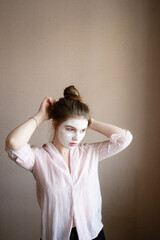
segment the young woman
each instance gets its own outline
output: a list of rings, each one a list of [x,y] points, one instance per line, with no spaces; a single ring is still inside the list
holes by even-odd
[[[43,240],[88,240],[95,239],[104,240],[105,238],[103,227],[101,211],[102,207],[102,202],[98,174],[98,163],[103,160],[116,154],[128,146],[132,140],[132,134],[127,130],[105,123],[92,119],[90,115],[88,106],[83,102],[77,89],[73,86],[69,86],[64,91],[64,97],[59,99],[57,102],[50,97],[46,97],[41,104],[38,113],[13,130],[6,138],[6,150],[9,157],[19,165],[32,172],[36,182],[37,198],[41,211],[41,236]],[[54,130],[54,136],[52,141],[44,144],[41,148],[28,143],[33,133],[39,124],[52,118]],[[80,144],[85,135],[88,128],[95,131],[99,132],[107,137],[106,141],[88,144]]]

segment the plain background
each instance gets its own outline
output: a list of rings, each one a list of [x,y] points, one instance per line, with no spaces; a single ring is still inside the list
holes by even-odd
[[[35,182],[31,173],[18,166],[9,159],[5,151],[5,139],[11,130],[38,112],[41,101],[47,96],[57,99],[63,95],[64,88],[73,83],[78,89],[84,100],[88,104],[95,119],[116,125],[130,130],[134,137],[130,146],[122,152],[100,163],[99,168],[99,173],[103,203],[103,219],[105,235],[108,240],[160,240],[160,143],[159,139],[160,79],[160,33],[159,29],[160,15],[160,0],[151,0],[27,0],[0,0],[0,25],[1,29],[0,44],[0,82],[1,99],[0,110],[1,115],[0,124],[0,131],[1,135],[0,142],[1,149],[0,154],[0,240],[35,240],[40,238],[40,210],[36,198]],[[51,120],[41,124],[33,135],[29,143],[39,145],[48,142],[52,135]],[[104,140],[103,136],[90,130],[85,139],[86,143]]]

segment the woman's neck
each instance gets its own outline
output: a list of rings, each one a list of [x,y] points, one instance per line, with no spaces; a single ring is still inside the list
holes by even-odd
[[[56,148],[62,156],[64,156],[68,155],[70,150],[64,147],[59,141],[59,139],[58,141],[56,137],[54,137],[52,141],[52,143]]]

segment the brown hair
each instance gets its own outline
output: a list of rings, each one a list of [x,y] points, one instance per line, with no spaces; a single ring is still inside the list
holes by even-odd
[[[64,97],[60,98],[51,108],[50,113],[50,118],[51,118],[55,121],[56,125],[57,126],[58,126],[64,121],[71,117],[76,117],[78,116],[86,118],[88,121],[88,125],[90,124],[91,120],[90,114],[89,111],[89,107],[83,102],[79,93],[77,89],[72,85],[64,89]]]

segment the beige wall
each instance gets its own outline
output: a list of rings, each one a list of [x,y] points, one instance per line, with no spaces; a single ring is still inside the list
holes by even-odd
[[[0,240],[27,240],[40,239],[40,210],[36,200],[35,181],[30,173],[12,162],[4,151],[5,138],[11,130],[37,112],[41,101],[46,95],[58,99],[66,86],[73,84],[78,88],[84,99],[89,104],[94,118],[128,129],[133,133],[134,138],[132,143],[127,149],[115,156],[100,163],[99,172],[103,202],[103,220],[105,233],[108,240],[160,240],[160,173],[159,121],[160,97],[159,92],[160,84],[159,79],[160,45],[159,24],[160,0],[151,0],[52,0],[41,0],[37,1],[29,0],[0,0],[1,17],[0,21],[1,31],[0,43],[1,74],[0,78],[1,84],[1,102],[0,106],[1,116],[0,190]],[[48,141],[51,136],[51,122],[45,122],[36,130],[29,143],[39,145]],[[84,140],[91,142],[102,140],[105,137],[90,131]]]

